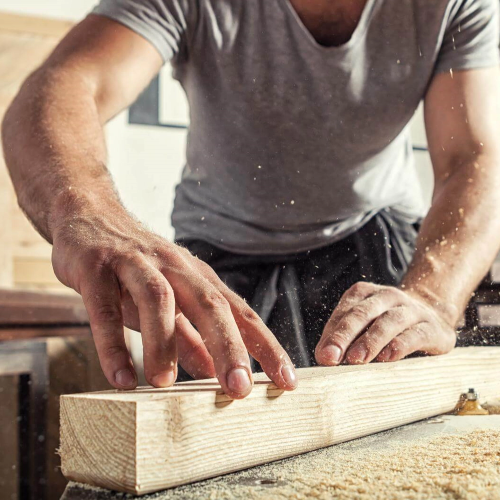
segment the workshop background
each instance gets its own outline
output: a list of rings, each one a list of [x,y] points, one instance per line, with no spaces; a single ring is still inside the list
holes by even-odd
[[[73,292],[64,288],[54,276],[50,263],[51,247],[34,230],[19,209],[2,159],[0,159],[0,317],[0,451],[0,498],[10,500],[24,497],[58,499],[66,483],[58,468],[58,396],[63,393],[106,389],[107,385],[100,372],[85,314]],[[188,108],[181,88],[171,77],[168,65],[133,107],[115,118],[107,127],[110,171],[127,208],[152,229],[169,239],[173,238],[170,216],[174,197],[174,188],[180,177],[184,162]],[[0,0],[0,118],[27,75],[41,63],[67,31],[93,7],[95,0]],[[432,175],[420,109],[412,124],[416,160],[424,199],[429,203],[432,191]],[[141,345],[139,335],[129,332],[129,340],[136,362],[141,363]],[[494,328],[500,317],[491,307],[481,312],[484,325]],[[16,370],[15,356],[28,360],[22,369]],[[40,402],[46,403],[46,414],[37,415]],[[469,320],[471,326],[475,318],[472,310]],[[22,310],[35,311],[23,317]],[[492,280],[499,274],[494,267]]]

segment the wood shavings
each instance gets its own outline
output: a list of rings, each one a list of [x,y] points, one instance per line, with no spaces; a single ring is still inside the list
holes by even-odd
[[[336,461],[326,460],[321,453],[316,456],[297,461],[289,470],[285,469],[277,478],[282,481],[289,481],[288,485],[269,491],[249,491],[248,499],[295,499],[299,500],[308,498],[349,500],[400,499],[476,499],[481,498],[500,499],[500,432],[479,431],[463,436],[441,436],[426,443],[394,446],[387,450],[370,451],[366,450]],[[228,495],[216,498],[232,498]]]
[[[149,496],[148,499],[167,500],[189,499],[194,500],[304,500],[308,499],[329,500],[425,500],[429,499],[444,500],[500,500],[500,432],[495,430],[480,430],[460,435],[454,434],[434,436],[413,441],[387,441],[381,446],[375,438],[372,446],[360,445],[356,441],[321,450],[264,466],[259,468],[258,477],[273,478],[278,484],[259,486],[253,469],[205,483],[183,487]],[[256,486],[250,486],[253,478]]]
[[[461,417],[445,415],[302,455],[201,482],[140,497],[146,500],[304,500],[308,499],[337,500],[500,500],[500,416]],[[86,487],[71,482],[70,489],[75,487],[75,495],[63,496],[63,500],[130,500],[138,498],[131,495]],[[494,408],[500,415],[500,400],[482,405]]]

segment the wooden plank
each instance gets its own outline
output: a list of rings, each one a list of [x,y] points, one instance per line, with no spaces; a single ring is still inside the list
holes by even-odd
[[[82,300],[78,295],[58,294],[46,292],[40,292],[0,289],[0,327],[38,325],[51,325],[55,326],[60,325],[89,325],[88,316]]]
[[[36,16],[29,16],[0,11],[0,30],[34,34],[62,38],[74,25],[73,21],[65,20],[61,20]]]
[[[62,470],[68,479],[134,494],[143,494],[227,473],[353,439],[450,411],[454,408],[461,394],[473,386],[485,399],[500,395],[500,348],[473,347],[456,350],[445,356],[410,359],[394,363],[359,366],[321,367],[299,370],[300,386],[296,391],[287,394],[275,388],[263,374],[257,374],[255,388],[246,400],[232,401],[220,392],[220,386],[213,380],[177,384],[171,389],[142,388],[131,392],[109,391],[83,395],[63,396],[61,400],[61,446]]]
[[[28,327],[0,328],[0,347],[2,342],[12,341],[33,340],[38,340],[58,338],[92,338],[90,327],[86,325],[78,326],[73,326],[53,327],[49,325],[42,325],[40,326]]]
[[[209,480],[144,496],[140,500],[229,499],[233,500],[340,499],[442,499],[457,498],[474,500],[497,498],[498,481],[492,481],[485,492],[478,489],[478,483],[484,483],[497,471],[500,479],[500,468],[496,454],[498,447],[493,444],[500,431],[500,415],[463,417],[447,415],[442,417],[425,420],[356,440],[355,444],[346,443],[290,458],[276,463],[263,465]],[[105,489],[88,487],[79,483],[70,482],[60,500],[129,500],[130,496]],[[436,441],[442,441],[441,454],[451,456],[447,467],[443,467],[443,457],[437,457]],[[462,449],[458,450],[450,445],[449,438],[461,440]],[[463,467],[453,467],[453,459],[464,460]],[[431,497],[426,490],[429,485],[437,485]],[[471,476],[466,473],[471,467],[476,469]],[[485,448],[493,445],[494,449],[487,454]],[[419,458],[421,467],[412,467]],[[400,460],[406,451],[408,461]],[[355,469],[361,466],[363,470]]]

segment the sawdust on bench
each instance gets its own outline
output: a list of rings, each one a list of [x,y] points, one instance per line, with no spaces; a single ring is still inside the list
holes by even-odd
[[[250,500],[320,499],[357,500],[397,500],[404,499],[417,500],[432,499],[475,500],[484,499],[493,500],[500,499],[500,431],[480,430],[464,435],[446,435],[427,440],[390,444],[387,449],[370,450],[366,449],[337,455],[333,448],[297,457],[288,463],[281,463],[278,467],[272,463],[267,467],[266,476],[279,481],[279,485],[271,488],[259,487],[223,482],[208,489],[202,488],[190,498],[207,498],[211,500],[228,500],[236,498],[244,498]],[[329,457],[330,451],[335,456]]]
[[[379,437],[373,436],[323,449],[210,480],[152,494],[142,497],[149,500],[387,500],[500,500],[500,430],[478,430],[463,434],[443,434],[407,440],[401,438],[397,431],[385,431],[386,440],[381,442]],[[138,498],[131,495],[107,492],[98,488],[84,487],[97,492],[88,498],[130,500]],[[264,486],[256,483],[264,479]],[[435,422],[443,422],[439,417]]]

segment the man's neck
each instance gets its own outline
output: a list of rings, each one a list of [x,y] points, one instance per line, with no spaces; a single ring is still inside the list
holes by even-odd
[[[295,10],[306,27],[319,44],[326,46],[338,46],[347,42],[351,37],[358,24],[367,1],[368,0],[289,0]]]

